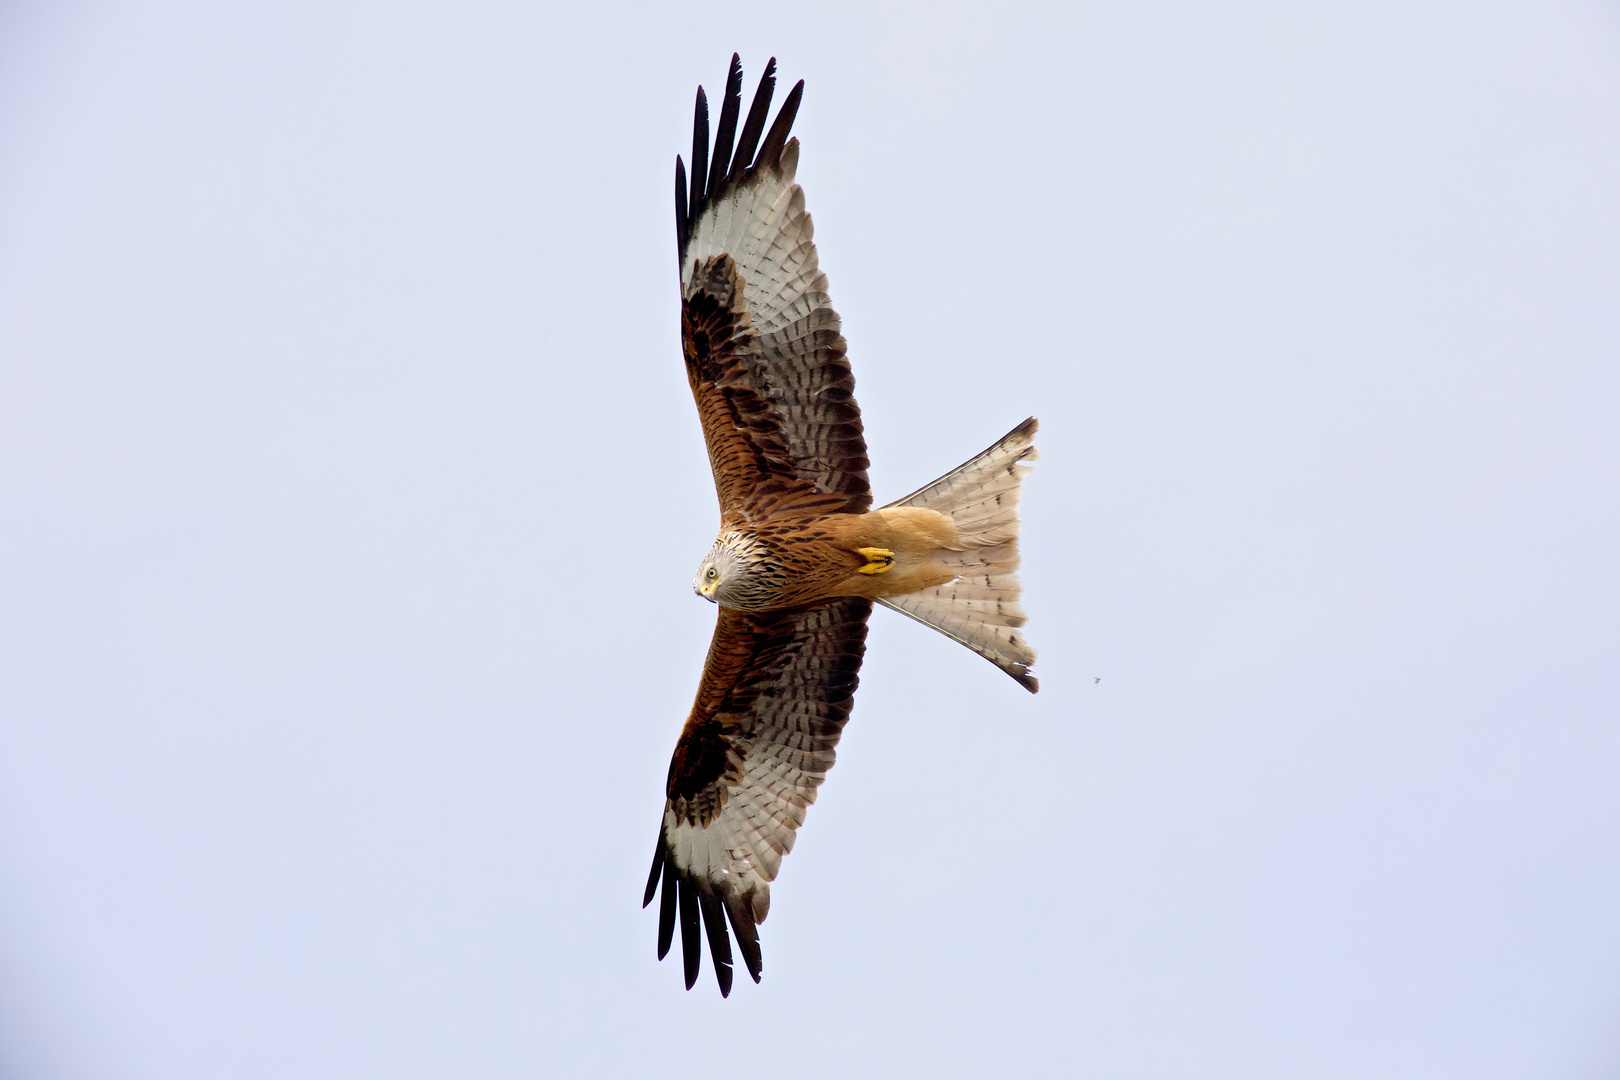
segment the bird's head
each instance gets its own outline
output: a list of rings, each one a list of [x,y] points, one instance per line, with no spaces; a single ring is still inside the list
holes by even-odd
[[[699,568],[693,584],[694,590],[697,594],[713,602],[718,602],[717,595],[721,576],[721,572],[712,551],[703,561]]]
[[[755,575],[751,573],[755,562],[749,538],[729,532],[720,536],[700,564],[693,582],[694,591],[705,599],[730,607],[745,609],[755,606],[749,603]]]

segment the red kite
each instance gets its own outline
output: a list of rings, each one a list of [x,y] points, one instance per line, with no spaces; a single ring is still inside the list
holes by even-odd
[[[871,511],[866,445],[839,317],[831,306],[801,188],[794,182],[799,140],[787,138],[804,90],[799,81],[766,131],[775,78],[772,58],[738,134],[742,72],[733,55],[711,158],[707,98],[697,90],[690,183],[682,159],[676,161],[676,215],[685,362],[710,458],[721,510],[719,536],[699,568],[693,588],[719,606],[718,621],[696,698],[669,765],[665,808],[643,906],[662,888],[657,956],[668,954],[679,912],[687,989],[698,977],[703,923],[722,995],[731,988],[732,962],[727,920],[754,981],[762,969],[757,927],[769,910],[769,888],[829,768],[858,683],[868,617],[875,602],[931,626],[990,660],[1032,693],[1034,653],[1021,636],[1017,505],[1024,473],[1037,456],[1032,417],[975,458],[908,496]]]

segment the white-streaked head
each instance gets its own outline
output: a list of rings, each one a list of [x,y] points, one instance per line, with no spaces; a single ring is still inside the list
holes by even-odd
[[[714,550],[711,551],[701,563],[693,583],[694,591],[699,595],[716,603],[720,576],[720,571]]]
[[[759,584],[756,572],[757,541],[736,532],[728,532],[720,536],[700,564],[693,582],[694,591],[706,599],[733,608],[748,609],[759,605],[751,602]]]

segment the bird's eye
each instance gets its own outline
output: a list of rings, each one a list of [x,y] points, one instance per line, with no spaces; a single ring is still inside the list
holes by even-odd
[[[718,576],[717,568],[711,567],[707,570],[706,577],[709,580],[715,580]]]

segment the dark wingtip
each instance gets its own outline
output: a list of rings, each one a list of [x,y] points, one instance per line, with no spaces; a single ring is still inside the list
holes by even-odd
[[[700,216],[705,198],[708,167],[709,135],[709,120],[706,96],[703,86],[698,86],[694,109],[691,184],[690,197],[688,201],[689,220],[695,220]]]
[[[737,182],[750,170],[767,119],[775,83],[776,60],[773,56],[768,62],[759,83],[737,144],[728,178],[729,182]]]
[[[677,255],[679,263],[683,257],[688,238],[689,226],[688,203],[688,183],[682,158],[677,154],[675,181],[675,204],[677,239]]]
[[[663,862],[662,886],[663,890],[660,911],[657,951],[657,959],[662,961],[668,953],[672,943],[676,920],[677,888],[677,880],[673,858],[666,857]]]
[[[781,156],[803,95],[804,82],[801,78],[789,93],[767,135],[756,159],[755,167],[779,168]]]
[[[681,936],[684,981],[687,991],[692,989],[700,972],[702,947],[700,931],[706,936],[721,996],[728,997],[734,982],[733,951],[727,929],[728,917],[748,972],[756,983],[760,982],[761,962],[756,926],[745,914],[741,916],[722,898],[698,887],[695,882],[677,872],[674,859],[661,832],[643,904],[647,907],[661,881],[663,889],[659,926],[658,959],[663,960],[672,945],[678,912]]]
[[[678,886],[685,987],[689,991],[694,985],[700,970],[701,958],[701,943],[699,937],[699,927],[700,915],[696,888],[690,880],[678,878]]]
[[[665,847],[661,828],[656,847],[651,870],[644,895],[643,908],[648,906],[656,894],[665,858]]]
[[[1039,682],[1037,678],[1024,672],[1017,672],[1009,671],[1009,674],[1022,686],[1032,694],[1037,693],[1039,689]]]
[[[759,943],[757,927],[754,922],[744,900],[739,900],[726,904],[725,909],[748,973],[756,984],[760,982],[762,970],[762,957]]]
[[[728,175],[740,104],[742,77],[740,59],[735,52],[730,63],[724,96],[710,160],[707,190],[710,199],[716,198]]]
[[[776,80],[776,58],[769,59],[740,134],[737,129],[742,85],[742,70],[739,54],[733,53],[712,146],[709,137],[709,118],[706,92],[699,86],[694,107],[693,140],[689,181],[683,185],[681,179],[684,164],[677,158],[677,223],[679,256],[683,259],[693,225],[730,184],[735,183],[762,167],[778,169],[802,97],[804,82],[799,80],[788,94],[762,142],[759,137],[768,117]]]
[[[733,969],[730,942],[726,927],[722,901],[712,893],[700,892],[699,897],[703,920],[718,984],[723,998],[728,996],[732,985]]]

